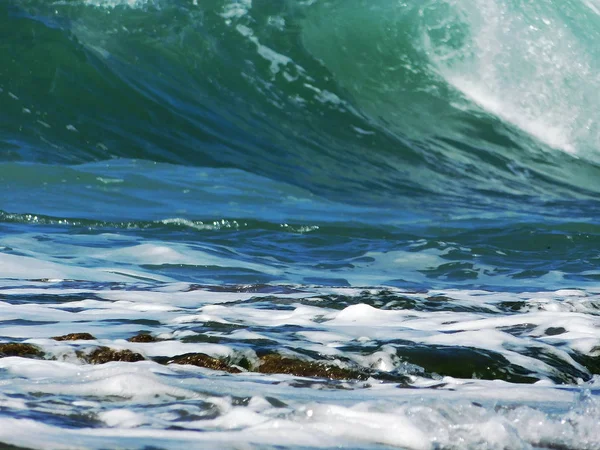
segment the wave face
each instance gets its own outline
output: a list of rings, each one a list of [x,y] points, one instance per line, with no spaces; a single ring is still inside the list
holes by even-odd
[[[433,450],[458,449],[600,449],[600,221],[600,96],[600,0],[0,0],[0,427],[0,447],[23,448],[249,448],[272,449],[344,448]]]
[[[600,131],[594,117],[597,107],[600,18],[595,2],[574,0],[565,2],[439,1],[418,2],[320,1],[107,1],[52,2],[29,0],[2,2],[2,27],[9,51],[5,53],[0,78],[3,129],[2,142],[4,160],[70,164],[119,158],[132,158],[186,165],[238,168],[277,180],[283,180],[329,198],[367,203],[404,204],[415,198],[434,207],[441,194],[455,204],[496,202],[498,207],[517,209],[523,201],[589,199],[598,194]]]

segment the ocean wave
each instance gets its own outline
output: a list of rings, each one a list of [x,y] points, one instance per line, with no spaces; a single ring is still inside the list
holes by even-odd
[[[596,72],[600,61],[596,43],[598,16],[590,12],[589,2],[571,1],[560,9],[550,1],[509,7],[501,2],[485,2],[476,9],[461,1],[432,1],[417,5],[369,1],[261,2],[215,0],[206,2],[103,0],[71,2],[30,0],[2,4],[2,23],[12,50],[2,63],[0,102],[5,125],[0,136],[4,160],[72,164],[123,157],[190,166],[237,168],[304,188],[327,198],[369,204],[401,204],[408,198],[453,198],[463,205],[521,202],[523,198],[539,200],[594,198],[597,194],[599,132],[593,118],[598,105]]]

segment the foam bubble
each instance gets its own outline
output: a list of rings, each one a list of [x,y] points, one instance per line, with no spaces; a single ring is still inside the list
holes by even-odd
[[[97,7],[108,8],[114,8],[120,6],[126,6],[132,8],[140,8],[145,6],[149,4],[154,4],[156,0],[83,0],[84,4]]]

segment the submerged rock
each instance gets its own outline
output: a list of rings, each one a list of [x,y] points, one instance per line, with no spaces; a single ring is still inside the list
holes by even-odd
[[[193,365],[201,367],[209,368],[209,369],[225,371],[231,373],[241,373],[240,369],[236,367],[228,365],[226,362],[202,353],[190,353],[188,354],[179,355],[167,361],[167,364],[172,364]]]
[[[133,352],[130,350],[116,350],[105,347],[99,347],[89,354],[82,356],[85,361],[92,364],[102,364],[114,361],[133,362],[141,361],[145,359],[141,354]]]
[[[97,340],[94,336],[89,333],[70,333],[70,334],[59,336],[52,337],[52,339],[56,340],[57,341],[64,341],[85,340]]]
[[[270,354],[259,357],[258,365],[247,368],[251,371],[266,374],[287,374],[302,377],[322,378],[336,380],[364,380],[368,378],[367,374],[354,370],[342,368],[327,363],[312,361],[306,361],[290,357],[285,357],[278,354]],[[172,364],[193,365],[201,367],[233,373],[239,373],[243,371],[237,366],[229,364],[225,361],[218,359],[202,353],[190,353],[177,356],[169,359],[157,358],[156,361],[165,364]]]
[[[157,340],[155,337],[148,333],[141,332],[136,335],[127,339],[129,342],[142,343],[156,342]]]
[[[0,345],[0,357],[6,357],[15,356],[33,358],[42,358],[45,354],[38,347],[31,344],[23,343],[4,343]]]
[[[282,356],[278,354],[269,354],[264,356],[260,357],[260,364],[258,368],[258,372],[268,374],[287,374],[302,377],[310,377],[325,378],[339,380],[363,380],[369,378],[364,374],[355,370],[347,369],[325,363],[312,361],[308,361]]]

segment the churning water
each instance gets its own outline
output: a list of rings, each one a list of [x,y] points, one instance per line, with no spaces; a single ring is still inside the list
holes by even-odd
[[[0,442],[19,448],[209,448],[600,449],[600,122],[600,1],[585,0],[0,0],[0,357]]]

